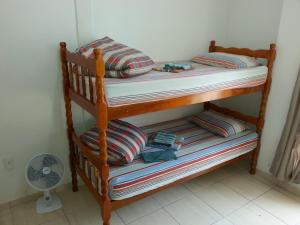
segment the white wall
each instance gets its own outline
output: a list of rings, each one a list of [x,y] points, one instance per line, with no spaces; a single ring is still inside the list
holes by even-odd
[[[229,13],[230,14],[228,28],[228,44],[234,46],[240,47],[257,48],[264,48],[273,42],[276,42],[278,32],[278,28],[280,21],[280,17],[282,6],[282,0],[231,0],[230,6],[231,5]]]
[[[210,40],[217,38],[220,43],[226,43],[226,38],[227,24],[229,5],[229,0],[191,0],[187,1],[177,0],[156,0],[148,1],[132,0],[128,1],[120,0],[112,0],[108,1],[100,0],[92,0],[93,8],[93,33],[91,39],[100,38],[106,35],[134,47],[142,50],[156,61],[189,59],[194,56],[202,52],[207,52]],[[199,105],[180,109],[170,110],[163,112],[131,118],[130,121],[139,124],[148,124],[157,121],[161,121],[178,117],[196,112],[200,110]]]
[[[292,93],[298,72],[300,65],[300,29],[294,29],[299,27],[300,15],[300,0],[285,0],[283,6],[282,15],[277,39],[278,51],[274,72],[274,77],[267,110],[265,129],[263,134],[262,151],[259,158],[259,169],[265,171],[269,170],[278,143],[280,139],[281,133],[284,126],[290,103]]]
[[[283,0],[230,0],[229,21],[228,25],[227,40],[228,46],[241,47],[246,47],[254,49],[265,48],[263,49],[269,48],[270,43],[276,43],[281,14],[282,4]],[[223,103],[220,104],[237,109],[245,113],[249,113],[253,115],[257,115],[259,108],[260,94],[250,94],[252,95],[232,98],[221,102]]]
[[[0,10],[0,25],[1,29],[0,42],[0,76],[1,80],[0,87],[0,144],[0,203],[21,197],[32,191],[25,182],[24,175],[25,164],[34,154],[42,152],[54,152],[60,155],[68,167],[67,152],[67,145],[65,133],[65,123],[58,46],[60,40],[67,40],[71,47],[76,47],[76,38],[74,4],[72,0],[53,0],[48,4],[42,1],[29,0],[25,1],[11,0],[2,0]],[[11,157],[14,161],[14,170],[6,171],[2,162]]]
[[[127,1],[121,0],[112,0],[108,1],[102,0],[93,0],[94,30],[94,37],[99,38],[107,35],[142,50],[156,60],[162,60],[189,59],[200,52],[207,51],[210,40],[216,38],[223,43],[226,39],[227,21],[229,5],[227,0],[190,0],[186,1],[178,0],[155,0],[149,1],[131,0]]]

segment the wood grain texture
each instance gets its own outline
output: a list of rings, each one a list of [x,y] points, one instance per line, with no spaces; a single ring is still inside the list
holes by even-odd
[[[263,90],[264,85],[248,88],[238,88],[234,89],[222,90],[208,92],[195,94],[174,98],[150,102],[146,102],[131,104],[126,104],[121,106],[113,107],[108,107],[108,116],[109,120],[116,119],[124,118],[126,117],[138,115],[146,113],[159,111],[184,106],[195,104],[204,103],[204,102],[227,98],[234,96],[238,96],[257,92]]]
[[[100,50],[96,49],[94,51],[94,56],[96,64],[96,73],[95,71],[96,80],[97,110],[97,124],[99,132],[99,149],[101,149],[99,156],[101,168],[100,171],[101,182],[102,202],[102,213],[103,225],[109,225],[109,221],[111,216],[111,202],[109,196],[109,186],[108,182],[109,174],[109,167],[107,162],[108,158],[106,136],[106,132],[108,123],[107,106],[105,95],[105,85],[104,83],[105,67],[102,55]]]
[[[71,100],[69,92],[70,82],[68,72],[68,66],[67,68],[68,63],[66,57],[66,43],[62,42],[60,44],[60,48],[61,62],[63,78],[64,96],[66,115],[67,128],[67,132],[69,147],[69,155],[70,165],[72,180],[72,189],[74,192],[78,191],[78,187],[77,176],[75,166],[75,155],[74,144],[72,138],[72,133],[74,132],[72,114],[71,104]]]

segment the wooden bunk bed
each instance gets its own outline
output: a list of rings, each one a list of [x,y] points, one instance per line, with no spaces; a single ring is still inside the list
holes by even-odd
[[[183,96],[146,102],[128,103],[112,106],[107,103],[105,92],[105,68],[102,56],[100,50],[94,50],[94,59],[86,58],[79,54],[69,52],[66,47],[66,43],[60,43],[60,48],[63,77],[64,95],[67,123],[67,131],[69,143],[70,155],[70,163],[72,175],[72,189],[75,193],[78,190],[77,175],[80,175],[82,179],[99,204],[102,210],[103,225],[109,225],[111,211],[115,210],[130,203],[146,197],[159,191],[186,181],[218,169],[224,166],[245,158],[251,158],[250,174],[255,174],[257,162],[261,141],[262,130],[264,125],[266,108],[269,93],[271,84],[273,63],[275,59],[276,52],[276,48],[275,44],[271,44],[269,49],[265,50],[252,50],[244,48],[227,48],[216,46],[216,41],[211,41],[209,48],[209,52],[222,52],[265,59],[267,62],[268,71],[267,78],[265,83],[254,87],[238,88],[205,92],[203,93],[195,93]],[[120,200],[111,200],[109,194],[109,174],[110,168],[107,162],[108,154],[107,154],[106,131],[109,120],[117,119],[152,112],[193,104],[204,103],[204,108],[214,110],[231,116],[256,126],[256,132],[258,135],[257,147],[252,151],[225,162],[223,162],[210,168],[155,189],[135,196]],[[80,139],[76,134],[73,127],[71,103],[73,101],[96,118],[99,131],[99,148],[102,152],[96,156]],[[262,94],[259,115],[256,117],[245,115],[235,111],[212,104],[210,101],[252,93],[261,92]],[[94,77],[96,79],[94,86],[91,81]]]

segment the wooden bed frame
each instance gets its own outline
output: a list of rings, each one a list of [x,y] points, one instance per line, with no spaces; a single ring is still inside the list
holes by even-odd
[[[256,170],[257,160],[260,148],[262,130],[264,125],[266,108],[269,93],[271,84],[273,63],[275,59],[276,51],[276,44],[271,44],[269,50],[252,50],[245,48],[227,48],[216,46],[216,41],[211,41],[209,48],[209,52],[224,52],[234,54],[266,59],[268,70],[267,80],[265,84],[259,86],[247,88],[237,88],[225,90],[207,92],[151,102],[128,104],[120,106],[110,107],[107,103],[104,88],[104,79],[105,69],[101,51],[97,49],[94,50],[94,59],[86,58],[77,53],[72,53],[68,51],[64,42],[60,43],[61,62],[62,66],[65,107],[66,111],[67,131],[69,143],[70,155],[70,164],[72,176],[72,189],[74,192],[78,191],[77,174],[79,174],[84,182],[99,204],[102,210],[103,225],[109,225],[110,216],[112,211],[133,202],[146,197],[169,187],[173,186],[233,163],[244,158],[251,157],[251,164],[250,173],[255,174]],[[257,146],[255,150],[251,152],[198,173],[169,184],[154,190],[132,197],[122,200],[115,201],[109,199],[109,186],[108,182],[109,174],[109,166],[107,162],[107,153],[106,132],[108,121],[114,119],[121,118],[193,104],[204,103],[205,109],[212,109],[226,114],[255,125],[259,137]],[[71,101],[73,101],[96,118],[99,131],[99,147],[102,153],[98,156],[94,155],[87,146],[82,143],[74,131],[72,116]],[[212,104],[209,101],[247,94],[257,92],[262,92],[260,108],[258,117],[248,116],[235,111]],[[91,82],[92,76],[96,77],[95,88],[89,81],[89,87],[86,89],[86,75]],[[93,94],[96,92],[96,100]]]

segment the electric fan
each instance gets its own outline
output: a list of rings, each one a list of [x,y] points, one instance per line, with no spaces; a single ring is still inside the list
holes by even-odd
[[[33,188],[44,192],[44,195],[38,199],[36,205],[37,213],[41,214],[51,212],[56,210],[62,207],[62,203],[58,196],[54,193],[50,193],[50,190],[56,187],[61,181],[63,177],[64,171],[64,166],[62,160],[55,156],[47,153],[43,153],[32,158],[28,163],[26,167],[25,177],[27,181]]]

